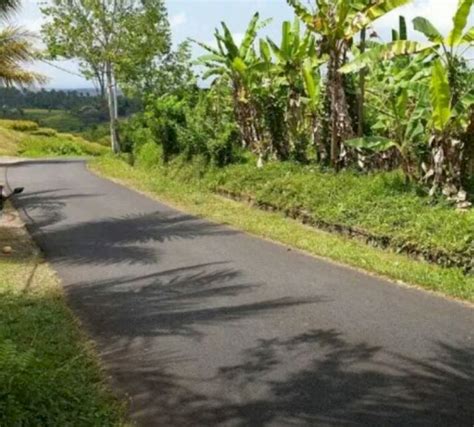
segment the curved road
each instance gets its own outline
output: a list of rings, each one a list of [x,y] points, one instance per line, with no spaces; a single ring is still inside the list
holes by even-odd
[[[474,422],[474,311],[468,306],[413,289],[409,289],[351,270],[177,211],[126,188],[90,174],[81,161],[35,162],[9,167],[10,185],[27,187],[16,204],[24,210],[34,236],[63,281],[70,304],[96,342],[115,389],[129,396],[131,417],[144,426],[472,426]]]

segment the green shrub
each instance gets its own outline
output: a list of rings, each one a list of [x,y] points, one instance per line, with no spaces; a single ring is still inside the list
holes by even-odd
[[[121,139],[121,147],[124,152],[133,152],[137,153],[142,146],[149,142],[154,140],[151,130],[148,128],[144,114],[136,114],[120,125]]]
[[[147,169],[153,168],[163,162],[163,152],[162,148],[155,143],[150,141],[151,142],[147,142],[138,148],[135,153],[135,164],[140,167]]]
[[[109,123],[101,123],[97,124],[93,124],[83,130],[78,134],[89,141],[94,142],[100,143],[103,145],[110,145],[110,130]]]
[[[163,149],[163,160],[166,162],[170,160],[172,156],[180,153],[180,147],[178,139],[178,128],[185,125],[185,100],[179,98],[173,95],[166,95],[156,99],[147,106],[146,117],[146,122],[154,141],[161,145]]]

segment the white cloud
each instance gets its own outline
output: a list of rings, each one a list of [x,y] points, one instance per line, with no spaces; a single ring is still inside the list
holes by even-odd
[[[241,5],[244,0],[167,0],[168,7],[173,11],[170,15],[170,26],[181,39],[191,36],[200,40],[209,40],[208,44],[216,46],[212,35],[216,17],[230,23],[233,29],[242,31],[248,23],[249,14],[247,6],[239,8],[242,12],[235,16],[229,16],[227,9],[234,11],[236,5]],[[458,0],[414,0],[411,4],[395,10],[375,23],[376,31],[387,41],[390,37],[390,29],[398,27],[398,17],[401,13],[407,18],[410,38],[415,39],[423,38],[414,31],[410,21],[415,17],[422,16],[427,18],[445,34],[451,29],[453,16],[458,4]],[[35,32],[39,32],[43,20],[39,5],[44,4],[46,0],[22,0],[22,10],[12,18],[12,23],[21,25]],[[270,12],[266,11],[266,16],[274,16],[275,20],[270,27],[275,30],[273,35],[277,41],[280,33],[279,28],[283,19],[292,19],[292,12],[286,5],[285,0],[246,0],[245,3],[252,2],[256,9],[265,9],[265,5],[272,4]],[[39,63],[33,67],[47,74],[52,78],[48,86],[57,87],[90,86],[89,82],[51,67]],[[241,32],[233,32],[234,38],[239,45],[245,35]],[[210,2],[214,3],[213,13],[206,14],[202,17],[203,8],[211,7]],[[65,68],[77,71],[77,66],[69,62]],[[474,9],[470,18],[469,27],[474,25]],[[179,6],[172,7],[172,3],[179,3]],[[196,49],[195,54],[203,52]],[[190,21],[189,17],[195,18]]]
[[[170,26],[172,29],[187,23],[187,17],[185,13],[180,13],[175,15],[174,15],[169,19],[170,25]]]
[[[398,8],[376,22],[375,26],[378,30],[382,31],[394,28],[398,28],[398,18],[401,14],[406,18],[411,38],[420,38],[413,29],[411,22],[414,18],[420,16],[429,19],[437,29],[446,34],[452,29],[452,19],[457,8],[457,0],[416,0],[411,4]],[[473,21],[473,17],[471,13],[470,21],[472,26]]]

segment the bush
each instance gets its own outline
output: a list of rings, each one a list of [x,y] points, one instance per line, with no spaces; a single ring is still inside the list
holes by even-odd
[[[107,123],[100,123],[98,124],[93,124],[89,127],[79,133],[80,136],[90,141],[99,143],[103,145],[110,145],[110,125]]]
[[[123,152],[133,152],[137,153],[143,145],[154,140],[151,130],[148,128],[144,114],[136,114],[120,125],[121,141],[121,147]]]
[[[39,125],[35,122],[26,120],[0,120],[0,126],[9,129],[21,132],[29,132],[36,131],[39,129]]]
[[[178,130],[180,126],[184,126],[186,118],[185,113],[186,102],[173,95],[166,95],[156,99],[147,106],[146,115],[146,123],[150,131],[154,141],[162,146],[163,152],[163,160],[166,162],[170,160],[172,156],[180,153],[180,146],[178,140]]]
[[[135,164],[146,169],[150,169],[156,166],[162,162],[163,158],[163,153],[162,148],[155,143],[151,141],[144,144],[137,149],[135,153]]]

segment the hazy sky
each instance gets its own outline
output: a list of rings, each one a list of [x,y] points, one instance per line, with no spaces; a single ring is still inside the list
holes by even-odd
[[[212,42],[212,36],[214,28],[219,25],[221,21],[225,21],[237,37],[242,35],[250,18],[258,10],[263,18],[273,18],[272,23],[262,32],[279,41],[281,21],[293,18],[293,13],[284,0],[166,0],[175,44],[189,37],[206,42]],[[411,5],[397,9],[376,23],[375,27],[380,34],[388,38],[392,27],[397,27],[398,15],[403,14],[409,20],[417,16],[423,16],[428,18],[439,28],[446,32],[451,28],[451,20],[457,5],[457,0],[414,0]],[[89,87],[93,85],[80,77],[60,70],[41,63],[37,63],[30,67],[45,74],[50,78],[47,87],[62,88]],[[45,0],[23,0],[22,10],[12,19],[12,23],[22,25],[30,30],[38,32],[42,23],[42,18],[39,6]],[[73,62],[62,62],[57,65],[72,72],[77,72],[77,65]],[[474,25],[474,17],[471,13],[470,25]],[[198,48],[194,48],[196,55],[200,52]]]

